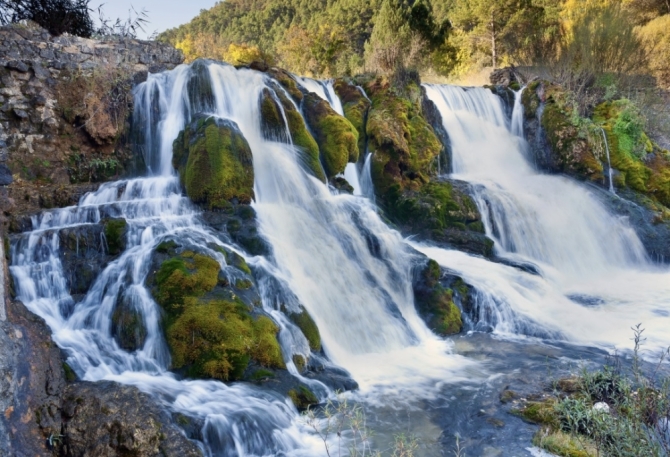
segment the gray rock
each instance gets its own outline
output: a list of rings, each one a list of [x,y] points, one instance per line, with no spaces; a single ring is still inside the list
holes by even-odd
[[[71,384],[66,388],[63,401],[64,431],[63,446],[67,451],[67,456],[78,457],[90,456],[111,457],[126,455],[147,457],[152,456],[195,457],[203,455],[198,446],[187,438],[181,429],[173,424],[170,415],[156,404],[150,396],[141,392],[136,388],[108,381],[96,383],[83,382]]]
[[[28,72],[30,67],[24,62],[22,61],[16,60],[12,60],[14,61],[9,61],[6,65],[6,67],[20,72],[24,73]]]
[[[0,184],[1,186],[5,186],[11,184],[13,181],[13,177],[10,169],[6,166],[4,164],[0,164]]]

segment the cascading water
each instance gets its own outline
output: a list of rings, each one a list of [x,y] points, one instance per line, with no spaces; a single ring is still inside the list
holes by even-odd
[[[472,379],[472,362],[451,354],[448,343],[435,337],[418,317],[413,304],[410,275],[413,256],[398,233],[385,226],[368,199],[331,194],[326,185],[304,172],[297,149],[291,145],[262,138],[259,100],[263,90],[279,87],[261,73],[214,63],[199,63],[152,76],[135,90],[135,119],[144,135],[143,151],[150,177],[104,184],[98,191],[84,196],[78,206],[46,212],[33,219],[33,230],[18,237],[13,244],[11,272],[15,280],[17,298],[47,322],[58,345],[66,351],[69,363],[82,380],[95,381],[105,379],[136,386],[155,396],[172,409],[203,420],[203,449],[211,456],[249,456],[272,455],[311,456],[324,454],[323,442],[306,431],[291,403],[278,395],[243,384],[226,385],[220,382],[182,380],[168,371],[170,356],[159,325],[160,311],[145,284],[155,247],[164,240],[176,239],[218,260],[225,273],[234,281],[237,270],[228,266],[216,246],[246,255],[232,244],[218,238],[199,221],[199,213],[183,195],[171,164],[172,142],[194,115],[202,112],[235,121],[251,146],[255,176],[256,209],[261,231],[274,251],[271,259],[245,257],[249,264],[286,287],[286,294],[310,311],[320,330],[325,351],[331,360],[349,371],[365,392],[397,392],[399,387],[426,397],[426,387],[440,382]],[[98,223],[105,218],[125,218],[128,226],[125,252],[106,266],[83,299],[77,303],[71,295],[59,255],[59,232]],[[148,333],[143,347],[132,353],[120,348],[111,334],[111,313],[118,302],[126,302],[141,315]],[[281,328],[279,337],[289,371],[299,377],[290,354],[310,352],[306,340],[279,311],[275,287],[265,287],[259,279],[263,307]],[[324,398],[328,389],[314,380],[309,385]]]
[[[466,89],[458,87],[425,85],[428,96],[438,107],[451,142],[454,177],[472,183],[488,236],[494,239],[497,254],[516,262],[536,265],[541,276],[453,251],[418,245],[416,247],[446,267],[456,271],[479,290],[479,305],[488,309],[494,329],[500,333],[537,334],[607,347],[617,346],[628,347],[629,328],[639,322],[644,322],[650,343],[660,347],[668,343],[667,329],[670,324],[667,296],[670,292],[670,274],[651,265],[640,241],[626,222],[609,214],[589,189],[567,178],[540,174],[531,167],[524,156],[522,113],[518,95],[511,126],[507,126],[501,100],[486,89]]]
[[[616,194],[613,183],[613,170],[611,165],[610,154],[609,146],[604,128],[600,128],[602,135],[603,141],[605,148],[608,165],[608,170],[609,190],[612,194]]]

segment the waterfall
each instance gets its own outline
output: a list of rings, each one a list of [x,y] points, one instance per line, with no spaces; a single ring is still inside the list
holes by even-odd
[[[602,134],[603,140],[605,147],[608,164],[608,170],[609,190],[612,194],[616,194],[613,184],[613,170],[611,164],[609,147],[606,134],[604,128],[600,128]]]
[[[77,206],[47,211],[32,218],[32,230],[14,238],[10,270],[14,278],[17,298],[49,324],[55,342],[67,353],[68,363],[82,380],[111,380],[139,387],[173,410],[202,420],[203,448],[208,456],[255,456],[266,455],[311,456],[324,455],[323,443],[304,426],[291,402],[277,394],[242,383],[227,385],[216,381],[184,380],[169,372],[170,355],[160,327],[160,309],[145,284],[151,268],[152,253],[162,241],[174,239],[217,260],[226,275],[234,282],[237,269],[229,266],[217,246],[242,255],[252,267],[286,289],[284,294],[308,310],[320,329],[324,349],[330,361],[348,370],[371,400],[378,393],[429,395],[427,387],[472,378],[473,363],[451,353],[450,344],[434,336],[415,312],[411,284],[411,269],[416,256],[401,237],[382,222],[370,200],[346,195],[332,195],[327,186],[304,171],[297,148],[291,144],[262,138],[259,99],[264,89],[272,91],[279,86],[262,73],[211,62],[198,62],[159,74],[153,74],[135,90],[135,128],[144,140],[138,147],[147,164],[147,177],[106,183],[97,191],[84,196]],[[220,239],[200,222],[200,212],[184,197],[171,163],[173,141],[194,115],[202,112],[237,122],[253,153],[255,203],[260,231],[272,247],[272,257],[251,257],[225,239]],[[108,218],[124,218],[127,222],[126,250],[105,266],[83,298],[72,296],[60,256],[60,235],[65,230],[83,230]],[[277,305],[277,287],[263,287],[263,277],[258,278],[263,309],[281,327],[279,338],[289,372],[300,378],[289,354],[310,352],[305,337],[290,324]],[[112,335],[111,314],[118,301],[129,303],[140,315],[147,330],[146,342],[138,351],[128,352],[119,347]],[[329,392],[320,382],[303,379],[323,399]],[[369,181],[369,155],[365,164]]]
[[[494,240],[496,254],[515,263],[535,265],[538,275],[457,252],[416,244],[416,248],[462,276],[478,290],[477,302],[486,321],[497,333],[536,335],[597,345],[629,347],[629,327],[643,321],[649,340],[659,347],[668,344],[667,332],[663,331],[670,323],[670,314],[665,297],[670,293],[670,273],[657,269],[650,264],[640,240],[627,222],[608,213],[590,189],[568,178],[537,173],[524,156],[526,144],[522,137],[521,108],[516,105],[511,127],[507,126],[502,101],[487,89],[425,85],[428,96],[438,107],[451,141],[454,177],[472,183],[475,199],[482,215],[487,235]]]

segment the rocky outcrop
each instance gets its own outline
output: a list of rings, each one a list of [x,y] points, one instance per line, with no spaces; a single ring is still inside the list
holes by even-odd
[[[5,213],[30,213],[40,209],[71,204],[77,193],[76,184],[105,181],[128,172],[133,164],[127,142],[127,119],[132,110],[131,86],[145,79],[149,71],[154,72],[174,67],[183,61],[181,52],[161,43],[126,39],[101,41],[70,36],[51,37],[44,29],[16,24],[0,28],[0,186],[9,186],[0,190],[0,209]]]
[[[79,382],[68,385],[64,392],[62,408],[63,418],[63,433],[59,443],[61,455],[74,457],[95,456],[105,457],[130,456],[198,457],[203,455],[198,445],[188,439],[180,428],[173,424],[171,416],[164,410],[148,395],[141,392],[135,387],[119,385],[113,382],[106,381],[97,383]]]

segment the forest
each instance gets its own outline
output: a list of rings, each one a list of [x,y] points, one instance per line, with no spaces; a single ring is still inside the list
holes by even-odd
[[[670,84],[670,74],[667,63],[670,59],[670,3],[666,0],[476,0],[337,0],[227,0],[205,10],[189,23],[162,33],[159,38],[182,50],[187,60],[205,57],[243,64],[255,60],[264,60],[300,74],[316,77],[330,77],[372,72],[391,72],[400,67],[419,70],[424,78],[448,78],[454,80],[482,72],[485,68],[510,66],[540,66],[559,73],[567,68],[572,70],[621,74],[652,74],[663,88]]]

